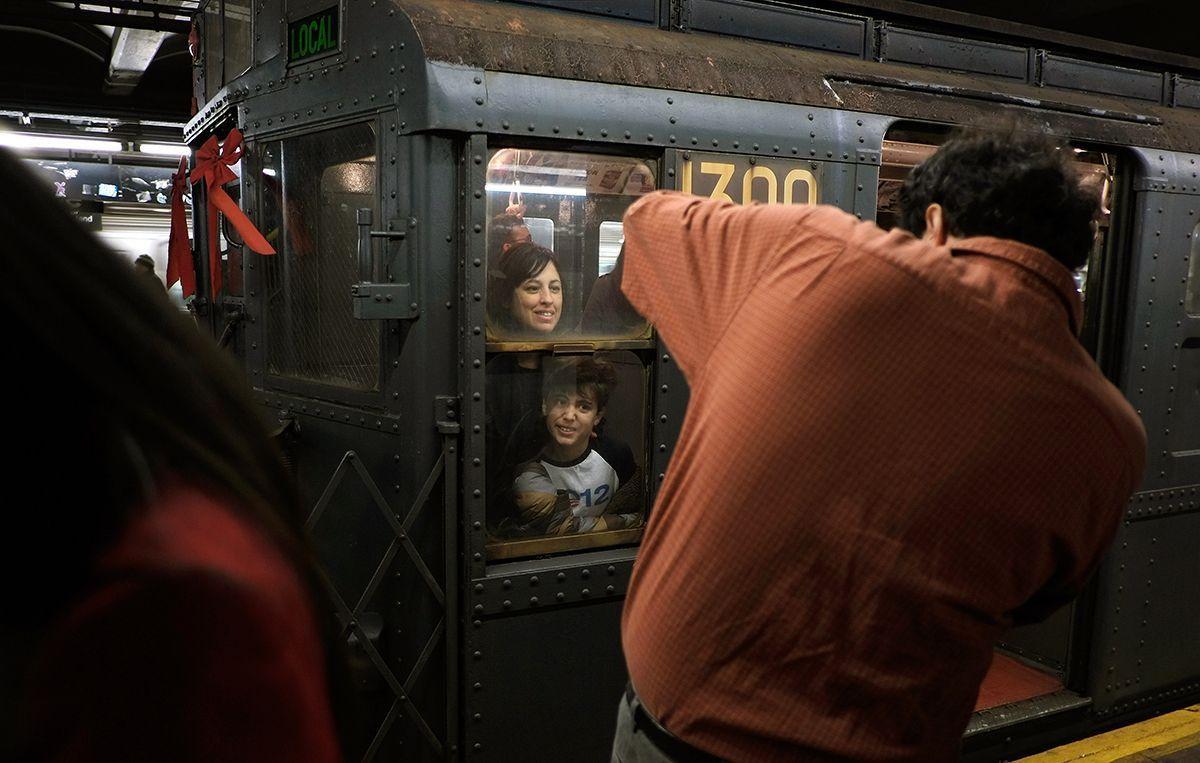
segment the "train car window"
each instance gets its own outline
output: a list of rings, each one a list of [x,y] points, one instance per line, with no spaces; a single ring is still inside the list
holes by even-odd
[[[645,438],[647,371],[642,359],[631,351],[609,351],[586,355],[556,356],[548,352],[501,353],[492,357],[487,364],[487,494],[488,558],[494,560],[633,543],[640,539],[647,501],[643,477],[647,460]]]
[[[600,276],[606,275],[614,269],[624,241],[623,232],[623,223],[619,221],[603,221],[599,227],[598,258]]]
[[[1196,225],[1191,236],[1191,246],[1189,254],[1189,260],[1185,299],[1185,309],[1186,313],[1193,316],[1200,315],[1200,224]]]
[[[889,133],[883,144],[883,156],[878,189],[877,223],[884,229],[890,229],[899,223],[899,193],[904,181],[911,169],[934,153],[948,135],[942,130],[898,129]],[[1082,182],[1095,187],[1102,200],[1101,214],[1097,221],[1097,235],[1089,261],[1073,275],[1086,306],[1088,271],[1106,251],[1112,223],[1111,209],[1116,177],[1116,159],[1114,154],[1105,151],[1078,147],[1063,147],[1072,152]]]
[[[558,341],[565,337],[601,339],[645,338],[650,327],[628,307],[601,268],[601,239],[611,237],[611,226],[639,197],[655,189],[655,163],[640,159],[593,154],[508,148],[493,152],[489,161],[486,187],[490,224],[488,236],[488,341]],[[523,247],[515,258],[507,255],[517,245],[529,240],[552,251],[553,257]],[[537,266],[537,272],[516,272]],[[604,263],[610,271],[615,257]]]
[[[251,0],[224,0],[224,65],[226,82],[239,76],[249,68],[252,54],[251,9]]]
[[[266,304],[266,362],[271,375],[358,390],[377,390],[379,382],[380,322],[354,319],[349,293],[351,283],[357,279],[357,249],[356,208],[370,207],[379,217],[376,189],[376,133],[374,123],[360,123],[261,145],[257,165],[262,191],[260,228],[279,254],[256,259],[261,264]]]
[[[555,250],[554,242],[555,230],[554,221],[548,218],[541,218],[525,216],[523,219],[525,225],[529,231],[532,241],[537,244],[553,251]]]
[[[224,84],[224,70],[223,31],[221,19],[221,0],[209,0],[204,9],[202,19],[205,100],[211,100]]]

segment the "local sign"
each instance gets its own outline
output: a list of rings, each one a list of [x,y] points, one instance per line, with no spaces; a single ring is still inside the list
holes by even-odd
[[[335,6],[290,23],[288,27],[288,63],[292,64],[339,50],[340,46],[338,6]]]

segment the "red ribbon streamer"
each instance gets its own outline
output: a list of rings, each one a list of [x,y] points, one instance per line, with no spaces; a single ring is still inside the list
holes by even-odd
[[[241,160],[243,135],[235,128],[230,131],[223,144],[218,144],[216,136],[211,136],[196,153],[196,165],[190,176],[192,183],[205,182],[210,208],[206,216],[208,220],[209,262],[212,291],[212,297],[216,296],[221,288],[221,276],[217,230],[217,216],[213,210],[220,211],[239,233],[247,246],[254,252],[265,255],[275,254],[275,250],[233,200],[224,190],[223,186],[237,177],[229,167]]]
[[[181,157],[178,171],[172,176],[171,205],[171,224],[168,248],[167,279],[168,287],[180,280],[184,298],[195,294],[195,274],[190,242],[188,236],[183,197],[188,180],[187,162],[186,157]]]

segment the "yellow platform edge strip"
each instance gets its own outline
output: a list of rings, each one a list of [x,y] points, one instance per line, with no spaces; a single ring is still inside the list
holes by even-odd
[[[1021,759],[1019,763],[1068,763],[1072,761],[1085,761],[1089,763],[1114,763],[1125,760],[1153,760],[1160,756],[1186,749],[1192,743],[1200,745],[1200,705],[1193,706],[1159,716]]]

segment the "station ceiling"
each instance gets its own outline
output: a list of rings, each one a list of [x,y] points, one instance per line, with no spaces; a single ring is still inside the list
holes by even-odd
[[[188,20],[201,0],[113,0],[88,3],[81,0],[1,0],[0,5],[0,111],[88,114],[183,122],[191,116],[191,61],[187,40]],[[982,23],[1020,24],[1200,59],[1200,3],[1171,3],[1160,0],[1065,0],[1032,2],[981,0],[929,0],[919,3],[896,0],[838,0],[834,2],[774,0],[784,4],[812,7],[831,7],[880,17],[897,16],[936,23],[953,14],[977,14]]]

